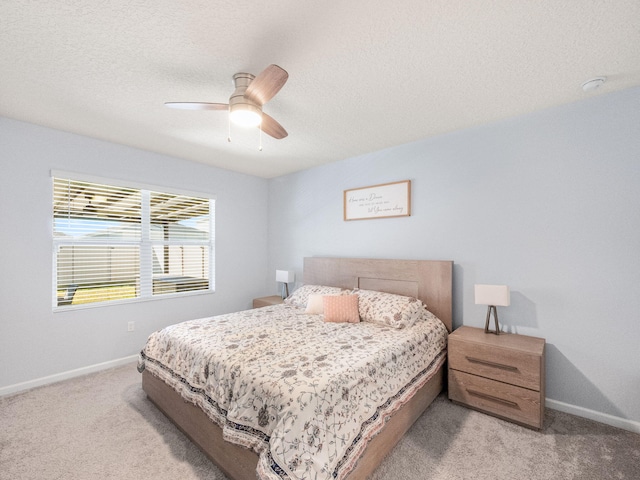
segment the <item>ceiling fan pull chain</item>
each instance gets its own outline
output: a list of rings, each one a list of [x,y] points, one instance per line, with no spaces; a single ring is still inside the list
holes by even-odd
[[[262,132],[261,123],[259,126],[259,146],[258,150],[261,151],[262,151],[263,147],[262,146]]]
[[[231,124],[230,115],[228,115],[228,137],[227,139],[230,144],[231,142]]]

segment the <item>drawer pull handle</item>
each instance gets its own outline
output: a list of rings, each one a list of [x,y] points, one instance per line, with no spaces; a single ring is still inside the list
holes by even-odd
[[[471,395],[488,400],[503,404],[514,408],[518,408],[518,403],[504,399],[487,394],[473,390],[467,389],[467,392]]]
[[[466,358],[470,363],[476,363],[492,367],[514,372],[518,370],[518,367],[513,366],[489,361],[466,356]]]

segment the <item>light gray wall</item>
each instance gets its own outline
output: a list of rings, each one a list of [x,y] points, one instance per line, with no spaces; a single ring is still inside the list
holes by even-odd
[[[473,283],[507,283],[512,288],[512,306],[500,309],[500,320],[513,331],[547,338],[547,397],[591,410],[640,422],[640,213],[640,89],[636,88],[500,123],[385,150],[269,181],[27,124],[0,117],[0,210],[3,223],[0,232],[0,388],[135,354],[152,331],[174,322],[251,307],[251,298],[276,292],[274,269],[295,269],[300,280],[303,256],[322,255],[392,258],[454,259],[454,325],[483,325],[485,308],[473,304]],[[58,313],[51,313],[51,184],[49,172],[52,168],[216,194],[216,294],[204,295]],[[412,179],[412,217],[348,222],[342,221],[342,194],[344,189],[407,179]],[[125,330],[129,320],[137,323],[133,333]]]
[[[486,307],[474,305],[473,288],[474,283],[508,284],[512,291],[510,307],[499,307],[499,317],[509,330],[547,339],[547,398],[635,422],[640,421],[640,192],[640,88],[599,96],[571,105],[486,126],[385,150],[275,179],[269,183],[269,269],[294,269],[300,277],[303,257],[315,255],[413,259],[445,259],[454,261],[454,324],[484,326]],[[342,190],[407,179],[412,181],[412,217],[343,222]]]
[[[249,308],[253,297],[265,295],[275,282],[267,282],[267,208],[268,184],[266,180],[45,128],[0,117],[0,266],[0,388],[134,355],[142,348],[149,334],[159,328],[180,321]],[[68,312],[52,313],[52,194],[51,169],[55,169],[216,194],[216,293],[84,309]],[[127,332],[128,321],[135,321],[135,332]]]

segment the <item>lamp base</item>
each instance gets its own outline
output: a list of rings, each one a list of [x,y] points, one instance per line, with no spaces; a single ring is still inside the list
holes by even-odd
[[[499,336],[500,332],[497,311],[496,306],[490,305],[488,307],[485,325],[485,333],[493,333]],[[489,326],[491,313],[492,311],[494,315],[494,322],[495,330],[489,330]]]
[[[288,284],[285,282],[283,282],[281,295],[283,300],[287,298],[289,295]]]

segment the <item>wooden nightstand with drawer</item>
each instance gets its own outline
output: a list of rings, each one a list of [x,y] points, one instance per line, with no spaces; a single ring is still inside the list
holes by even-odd
[[[258,308],[268,306],[278,305],[283,303],[282,297],[278,295],[273,295],[275,296],[270,296],[257,298],[253,299],[253,305],[252,303],[253,308]]]
[[[464,326],[454,331],[449,337],[448,346],[448,395],[452,401],[534,429],[542,429],[544,415],[545,391],[545,339],[515,334],[486,334],[483,329]]]

